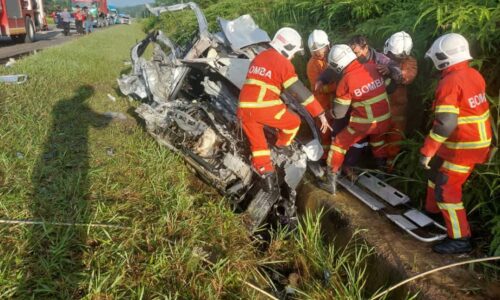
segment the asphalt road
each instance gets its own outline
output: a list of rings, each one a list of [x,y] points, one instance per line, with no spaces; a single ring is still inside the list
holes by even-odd
[[[56,29],[48,31],[36,33],[36,41],[32,43],[15,43],[10,40],[10,38],[0,38],[0,64],[4,64],[11,57],[15,58],[21,56],[30,54],[36,51],[64,43],[78,37],[73,29],[69,36],[64,36],[61,29]]]

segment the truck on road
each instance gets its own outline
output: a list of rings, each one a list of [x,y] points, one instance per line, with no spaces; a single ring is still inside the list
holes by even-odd
[[[35,32],[47,29],[47,24],[43,7],[43,0],[0,0],[0,36],[4,37],[8,37],[17,42],[31,42],[35,41]]]

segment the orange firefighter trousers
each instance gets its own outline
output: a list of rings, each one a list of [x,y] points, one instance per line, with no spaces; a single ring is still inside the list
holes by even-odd
[[[337,173],[341,167],[344,161],[345,155],[348,149],[354,144],[366,137],[368,138],[374,157],[379,158],[383,158],[387,157],[387,153],[385,145],[385,137],[384,135],[387,131],[390,125],[390,120],[385,120],[385,121],[363,125],[355,125],[351,123],[337,135],[335,137],[332,143],[328,159],[328,165],[331,166],[333,172]]]
[[[460,238],[471,237],[470,227],[467,219],[467,215],[462,200],[462,187],[474,168],[474,165],[458,165],[445,161],[439,157],[434,160],[429,173],[426,202],[426,210],[431,213],[442,213],[447,228],[448,236],[455,239]]]
[[[296,135],[299,129],[301,121],[299,117],[294,113],[287,109],[281,116],[279,116],[266,110],[250,113],[243,113],[241,117],[243,129],[250,143],[252,154],[252,163],[255,169],[261,174],[275,171],[271,159],[271,155],[264,131],[265,126],[279,130],[278,131],[276,145],[278,147],[284,147],[290,145],[290,144]]]

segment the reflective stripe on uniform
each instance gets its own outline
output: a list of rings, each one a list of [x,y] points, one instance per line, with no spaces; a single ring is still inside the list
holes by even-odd
[[[442,143],[446,141],[447,137],[442,136],[435,133],[431,130],[429,136],[432,139],[439,143]]]
[[[351,104],[351,100],[349,99],[335,98],[334,102],[342,105],[349,105]]]
[[[383,93],[383,94],[361,101],[353,103],[353,107],[360,107],[364,106],[365,107],[379,102],[385,99],[388,99],[388,97],[387,93]]]
[[[458,117],[458,124],[469,124],[474,123],[485,122],[489,119],[490,115],[490,114],[489,110],[479,116],[472,116],[462,117]]]
[[[351,122],[359,123],[364,124],[368,124],[376,122],[379,122],[387,120],[391,117],[391,114],[389,113],[386,114],[378,117],[370,119],[358,117],[351,117]]]
[[[458,125],[471,124],[477,124],[477,128],[479,136],[478,140],[474,141],[462,142],[458,142],[448,141],[444,142],[445,146],[450,149],[477,149],[482,148],[489,147],[491,143],[491,138],[488,138],[487,133],[487,122],[490,118],[490,114],[489,110],[479,116],[474,116],[458,117]]]
[[[283,129],[282,131],[287,134],[294,134],[298,131],[300,127],[297,127],[293,129]]]
[[[370,145],[373,147],[379,147],[383,146],[385,142],[384,141],[381,141],[377,142],[370,142]]]
[[[265,96],[267,92],[267,90],[270,90],[279,96],[281,94],[281,90],[277,87],[262,81],[255,79],[246,79],[245,84],[260,86],[260,90],[258,95],[257,102],[263,102]]]
[[[442,166],[443,168],[456,172],[461,173],[465,173],[465,174],[469,172],[470,168],[469,166],[465,166],[456,164],[446,161],[445,161]]]
[[[429,188],[430,188],[434,189],[435,187],[435,183],[431,182],[433,181],[428,180],[427,184]]]
[[[311,95],[303,102],[302,103],[303,106],[306,106],[314,102],[315,99],[313,95]]]
[[[351,134],[353,135],[357,132],[355,130],[348,126],[346,130]]]
[[[338,152],[342,154],[346,154],[347,151],[335,145],[333,145],[332,144],[331,149],[334,151]]]
[[[451,142],[447,141],[443,143],[445,144],[447,148],[452,149],[476,149],[488,147],[491,145],[491,138],[486,140],[471,142]]]
[[[452,229],[453,238],[461,238],[462,236],[461,230],[460,227],[460,223],[457,214],[457,210],[463,210],[464,208],[463,204],[462,202],[458,203],[449,203],[437,202],[438,207],[442,210],[446,210],[448,212]]]
[[[298,81],[298,77],[296,76],[294,76],[284,82],[283,85],[285,89],[286,89],[296,82]]]
[[[367,117],[366,118],[358,117],[351,117],[351,121],[358,123],[367,124],[384,121],[392,117],[390,112],[384,115],[378,117],[374,117],[372,107],[371,105],[375,104],[382,101],[388,101],[387,93],[384,93],[374,97],[359,102],[355,102],[351,105],[354,107],[362,107],[365,109]]]
[[[331,166],[331,162],[333,157],[333,145],[332,147],[331,145],[330,150],[327,157],[327,165],[330,166]]]
[[[252,151],[252,156],[255,157],[270,156],[271,154],[270,150],[259,150],[257,151]]]
[[[268,100],[260,102],[248,101],[240,101],[239,103],[239,107],[242,108],[262,108],[280,105],[281,105],[284,103],[280,100]]]
[[[385,81],[385,86],[389,86],[390,85],[392,80],[390,79],[392,78],[387,78]]]
[[[299,131],[300,127],[300,126],[293,129],[283,129],[282,132],[290,135],[289,139],[286,143],[286,144],[284,145],[289,146],[297,133]]]
[[[285,108],[284,108],[278,112],[274,117],[274,119],[279,120],[280,120],[285,113],[287,109]]]
[[[459,108],[456,107],[452,105],[437,105],[435,108],[434,112],[437,113],[448,113],[459,114]]]
[[[484,122],[480,122],[482,123],[478,123],[478,128],[480,139],[480,141],[484,141],[488,139],[487,137],[486,128],[486,123]]]
[[[245,82],[245,84],[256,85],[272,91],[278,95],[282,94],[281,93],[281,90],[277,87],[273,85],[271,85],[265,82],[255,79],[247,79]]]

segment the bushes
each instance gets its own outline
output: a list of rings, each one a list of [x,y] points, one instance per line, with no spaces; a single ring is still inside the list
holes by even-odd
[[[497,55],[500,50],[500,6],[495,0],[466,0],[462,1],[446,0],[341,0],[319,0],[315,1],[297,0],[277,0],[242,2],[235,0],[223,0],[221,1],[204,1],[203,5],[211,4],[204,11],[211,26],[216,26],[215,20],[218,15],[228,19],[247,13],[252,15],[259,26],[272,35],[280,26],[291,26],[298,30],[304,38],[315,28],[325,29],[334,43],[344,43],[353,34],[363,34],[369,37],[372,45],[380,49],[385,41],[392,33],[403,30],[410,33],[414,41],[414,54],[419,62],[419,75],[410,89],[410,101],[413,105],[409,122],[412,126],[409,140],[403,145],[405,150],[398,158],[396,179],[398,184],[414,199],[423,199],[425,192],[425,182],[423,172],[418,166],[418,149],[422,143],[423,136],[428,133],[430,109],[437,80],[431,78],[437,74],[429,61],[424,59],[424,54],[436,37],[448,32],[458,32],[464,35],[469,41],[474,59],[473,63],[485,77],[496,129],[500,125],[498,115],[500,79],[497,75],[500,68],[500,60]],[[464,189],[464,201],[472,220],[481,220],[492,234],[491,253],[500,253],[500,206],[498,199],[500,192],[499,176],[500,172],[500,158],[497,154],[495,161],[488,165],[478,167]],[[180,40],[186,40],[188,31],[195,28],[195,20],[163,15],[153,26],[167,30]],[[295,62],[299,73],[303,73],[306,57]],[[420,184],[418,189],[413,188],[416,182]],[[175,31],[180,27],[186,30]]]

